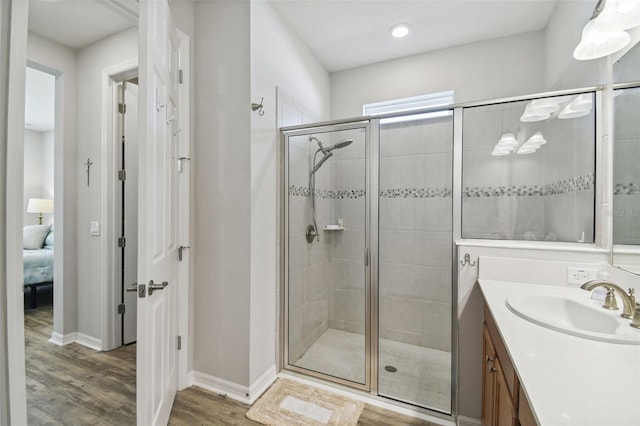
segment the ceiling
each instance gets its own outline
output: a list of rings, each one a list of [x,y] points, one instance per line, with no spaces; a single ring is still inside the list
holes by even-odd
[[[29,30],[47,38],[74,49],[79,49],[128,28],[137,25],[138,15],[138,0],[133,0],[29,0]]]
[[[270,0],[283,20],[305,43],[328,71],[333,72],[401,57],[473,42],[538,30],[545,28],[558,0],[333,0]],[[404,39],[393,39],[389,34],[389,28],[396,23],[409,23],[413,29]]]

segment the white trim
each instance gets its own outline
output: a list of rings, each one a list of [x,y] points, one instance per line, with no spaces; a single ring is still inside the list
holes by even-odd
[[[380,399],[371,397],[369,393],[347,390],[314,381],[286,372],[280,372],[277,376],[295,381],[324,390],[330,392],[362,401],[368,404],[404,415],[428,421],[435,425],[450,426],[455,426],[455,421],[430,415],[422,412],[415,408],[414,409],[400,406],[380,400]]]
[[[193,385],[200,387],[215,393],[246,404],[251,404],[251,402],[247,395],[250,391],[249,387],[237,384],[236,383],[200,372],[194,371],[193,374]]]
[[[477,426],[481,425],[481,420],[464,416],[458,416],[458,425],[461,426]]]
[[[64,335],[60,333],[54,331],[50,337],[49,342],[58,346],[64,346],[72,343],[76,341],[77,332],[70,333]]]
[[[177,355],[178,390],[183,390],[193,382],[192,372],[189,371],[189,365],[193,357],[193,346],[189,326],[193,321],[193,313],[191,309],[192,285],[190,278],[191,274],[192,262],[189,248],[183,252],[183,261],[178,263],[178,282],[180,283],[177,294],[177,304],[178,334],[181,338],[182,348]],[[178,142],[179,156],[190,158],[192,150],[190,102],[191,89],[190,78],[190,62],[189,37],[178,29],[177,31],[180,46],[179,67],[182,71],[182,82],[179,86],[178,109],[180,131]],[[183,161],[182,179],[178,179],[179,213],[178,245],[190,246],[192,227],[190,226],[192,201],[191,192],[192,173],[193,169],[190,161]]]
[[[104,341],[104,350],[111,350],[121,345],[118,339],[120,327],[120,317],[117,313],[119,294],[115,271],[117,255],[116,251],[117,231],[115,212],[116,187],[115,183],[116,173],[116,148],[113,142],[116,134],[117,118],[114,112],[116,108],[117,99],[116,86],[118,76],[133,73],[137,74],[138,66],[138,58],[134,58],[106,67],[102,70],[101,83],[102,88],[101,157],[102,181],[101,194],[103,229],[102,247],[103,259],[102,281],[101,285],[103,298],[102,306],[103,312],[102,334],[101,349]]]
[[[77,334],[75,343],[76,343],[94,350],[97,351],[102,351],[102,342],[100,339],[78,332]]]
[[[6,100],[1,100],[7,104],[6,115],[6,151],[0,167],[3,173],[2,184],[7,186],[0,203],[7,213],[0,215],[4,220],[5,237],[4,246],[6,257],[2,279],[3,291],[6,291],[6,342],[9,392],[9,406],[4,405],[6,401],[0,401],[2,408],[8,408],[9,424],[27,424],[26,393],[23,286],[17,284],[23,282],[23,261],[21,252],[23,217],[23,180],[25,92],[28,15],[29,4],[25,1],[10,0],[10,7],[3,8],[3,12],[11,12],[9,28],[10,33],[8,74],[7,78],[8,90]],[[3,19],[3,25],[8,20]]]
[[[57,332],[53,332],[49,341],[49,342],[58,346],[65,346],[72,343],[76,343],[78,344],[99,352],[102,351],[102,341],[99,339],[92,336],[87,335],[83,333],[75,332],[63,335]]]
[[[261,376],[250,386],[249,396],[250,404],[252,404],[274,383],[278,376],[276,370],[276,366],[275,364],[270,368]]]

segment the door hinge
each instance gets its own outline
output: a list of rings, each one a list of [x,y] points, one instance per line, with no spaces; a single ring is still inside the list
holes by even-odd
[[[126,237],[119,237],[118,240],[118,247],[121,248],[125,248],[126,246]]]
[[[119,103],[118,106],[118,112],[121,114],[126,114],[126,104],[122,103]]]
[[[126,311],[125,304],[119,304],[117,307],[117,313],[120,314],[125,314],[125,309]]]
[[[183,84],[183,71],[184,70],[180,69],[178,74],[178,78],[179,84]]]
[[[126,170],[119,170],[118,173],[118,180],[122,181],[126,181]]]
[[[177,349],[180,350],[181,350],[182,343],[181,342],[181,337],[179,334],[177,337]]]

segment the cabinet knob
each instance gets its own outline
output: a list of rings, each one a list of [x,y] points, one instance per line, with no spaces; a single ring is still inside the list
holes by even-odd
[[[495,358],[489,355],[488,354],[485,358],[485,361],[488,363],[493,361],[494,359]]]
[[[496,372],[497,370],[498,369],[493,366],[490,366],[489,370],[489,374],[490,372],[491,374]]]

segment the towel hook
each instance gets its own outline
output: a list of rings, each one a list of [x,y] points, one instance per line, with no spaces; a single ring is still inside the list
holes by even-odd
[[[261,98],[261,102],[259,104],[257,103],[252,103],[251,106],[252,111],[258,111],[259,116],[263,116],[265,113],[263,109],[263,99],[265,98]]]
[[[462,266],[467,266],[467,265],[471,266],[475,266],[476,265],[476,261],[471,261],[470,255],[468,253],[464,255],[464,260],[460,262]]]

